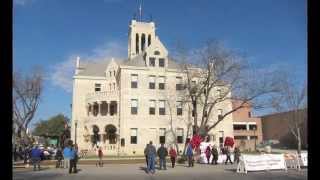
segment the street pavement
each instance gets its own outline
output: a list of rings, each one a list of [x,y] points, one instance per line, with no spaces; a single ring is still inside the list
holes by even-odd
[[[302,169],[301,171],[293,170],[284,171],[284,170],[253,172],[248,172],[248,174],[240,174],[235,172],[236,166],[234,165],[213,165],[195,164],[195,167],[191,168],[187,167],[186,165],[178,164],[173,170],[167,162],[167,170],[160,170],[156,169],[156,173],[152,175],[145,172],[145,164],[108,164],[103,167],[97,167],[94,165],[82,165],[78,166],[79,172],[76,174],[68,174],[67,169],[59,169],[47,167],[40,171],[34,171],[30,168],[27,169],[23,168],[13,170],[13,179],[16,180],[120,180],[124,179],[137,180],[160,180],[164,179],[185,180],[215,180],[219,179],[234,180],[268,180],[272,179],[287,180],[307,180],[307,169]]]

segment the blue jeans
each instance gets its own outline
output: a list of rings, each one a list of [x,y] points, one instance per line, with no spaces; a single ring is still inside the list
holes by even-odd
[[[164,158],[159,158],[159,165],[161,170],[163,166],[165,170],[166,168],[166,159]]]
[[[147,172],[153,171],[154,173],[155,171],[155,156],[148,156],[148,163]]]
[[[38,166],[38,170],[40,170],[40,162],[41,158],[39,157],[32,157],[32,162],[34,167],[33,170],[35,171],[36,170],[36,166]]]

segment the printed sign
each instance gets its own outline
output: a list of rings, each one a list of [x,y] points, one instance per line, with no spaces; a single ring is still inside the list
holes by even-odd
[[[285,169],[286,171],[286,166],[284,156],[283,154],[264,154],[260,155],[242,155],[240,159],[240,163],[239,163],[237,168],[237,172],[241,172],[254,171],[271,170],[278,169]]]

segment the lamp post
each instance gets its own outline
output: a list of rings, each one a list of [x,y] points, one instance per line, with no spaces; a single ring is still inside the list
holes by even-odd
[[[219,131],[222,134],[222,147],[224,142],[224,131]],[[220,143],[220,142],[219,142]],[[220,144],[221,145],[221,144]]]
[[[253,127],[254,135],[255,142],[255,146],[254,147],[256,152],[256,139],[257,139],[255,135],[256,133],[256,127]]]
[[[78,120],[75,120],[75,144],[77,144],[77,128]]]

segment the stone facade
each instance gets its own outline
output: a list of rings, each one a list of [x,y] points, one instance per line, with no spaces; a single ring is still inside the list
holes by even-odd
[[[176,141],[178,141],[179,151],[182,152],[187,138],[191,137],[192,129],[188,130],[188,125],[191,121],[192,117],[191,111],[187,103],[181,103],[183,98],[182,95],[184,90],[177,90],[176,86],[186,80],[186,74],[179,70],[179,65],[168,56],[168,51],[156,35],[154,22],[140,22],[132,20],[129,27],[128,56],[128,60],[118,60],[114,59],[96,64],[81,65],[78,58],[77,63],[76,72],[74,76],[71,135],[73,140],[77,142],[80,150],[88,149],[89,151],[94,149],[93,144],[100,145],[106,155],[118,155],[122,156],[143,155],[143,151],[147,143],[151,140],[157,147],[165,139],[166,146],[172,145]],[[233,137],[233,116],[228,116],[220,124],[209,132],[212,142],[218,144],[219,139],[228,136]],[[222,104],[211,112],[211,119],[218,119],[218,113],[226,112],[232,108],[231,101]],[[94,141],[98,139],[98,143]]]

